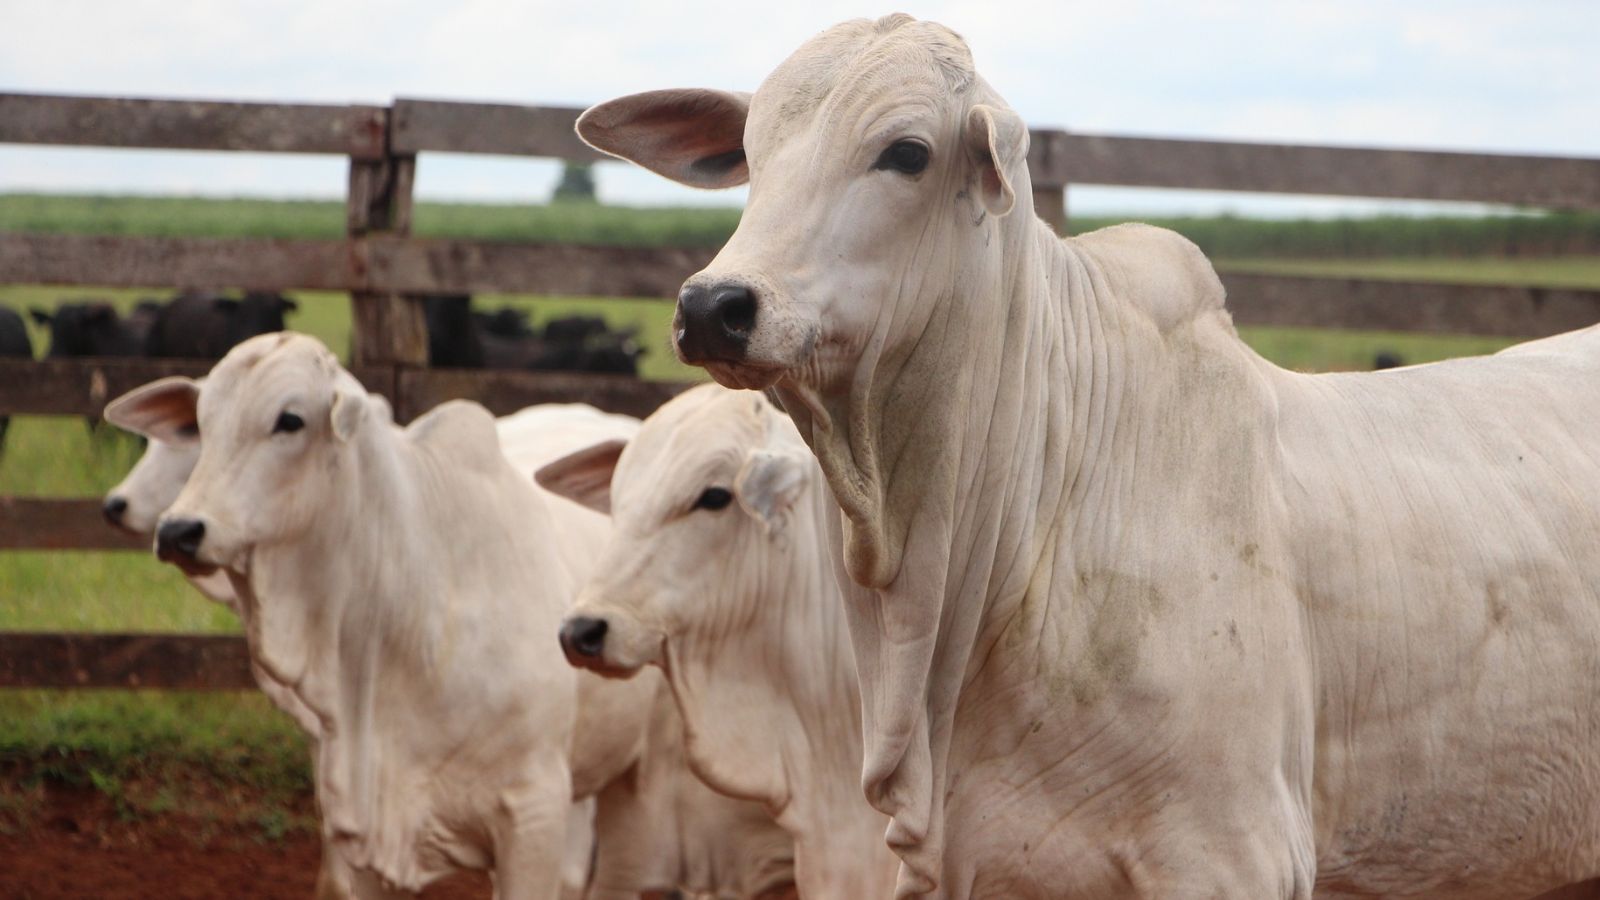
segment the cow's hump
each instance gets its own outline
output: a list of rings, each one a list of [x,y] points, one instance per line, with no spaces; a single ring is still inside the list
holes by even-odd
[[[1225,290],[1211,263],[1193,242],[1171,230],[1138,223],[1128,223],[1097,230],[1069,240],[1070,244],[1097,264],[1114,296],[1143,310],[1163,332],[1206,312],[1223,309]]]
[[[405,430],[406,439],[462,466],[478,469],[490,469],[502,463],[500,442],[495,419],[486,409],[477,403],[461,400],[451,400],[436,407],[414,421]]]

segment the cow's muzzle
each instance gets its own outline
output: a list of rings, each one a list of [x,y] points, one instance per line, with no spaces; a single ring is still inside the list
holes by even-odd
[[[596,668],[603,665],[604,644],[609,625],[605,619],[576,616],[564,622],[559,633],[560,644],[567,659],[572,666],[583,668]]]
[[[198,553],[205,534],[205,526],[202,521],[195,519],[175,519],[161,523],[157,531],[156,545],[158,558],[162,561],[177,564],[184,569],[199,564]]]
[[[758,313],[758,303],[754,292],[746,286],[725,282],[707,286],[698,284],[686,285],[680,293],[674,323],[674,342],[681,359],[687,364],[701,364],[707,362],[739,362],[745,359],[750,336],[755,326]]]
[[[111,496],[104,501],[102,508],[102,514],[108,523],[119,528],[124,527],[123,518],[128,508],[127,500],[120,496]]]

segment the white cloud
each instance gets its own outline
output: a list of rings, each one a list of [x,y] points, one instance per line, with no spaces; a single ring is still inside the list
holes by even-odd
[[[1481,0],[1314,3],[1039,0],[918,0],[897,4],[912,14],[945,22],[966,36],[987,78],[1033,123],[1112,133],[1600,155],[1600,121],[1591,92],[1600,81],[1600,7],[1591,0],[1506,4]],[[664,3],[574,3],[551,0],[339,0],[125,0],[121,2],[0,0],[0,90],[338,102],[384,102],[399,95],[535,103],[582,104],[653,86],[700,85],[752,89],[793,47],[842,18],[884,12],[837,0],[769,5],[693,0]],[[343,187],[338,160],[213,158],[209,155],[0,147],[0,190],[117,190],[336,195]],[[423,196],[516,199],[542,198],[555,176],[549,162],[425,157],[418,183]],[[606,166],[600,180],[606,198],[629,202],[736,202],[737,196],[689,194],[642,173]],[[1133,194],[1090,190],[1088,203],[1110,202]],[[1197,201],[1188,195],[1165,193],[1178,207]]]

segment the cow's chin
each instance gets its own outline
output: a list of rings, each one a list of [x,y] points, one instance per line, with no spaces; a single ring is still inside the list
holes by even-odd
[[[713,361],[700,363],[717,383],[727,388],[739,390],[763,390],[775,384],[782,376],[785,370],[781,368],[729,362]]]
[[[221,566],[197,559],[180,556],[175,556],[166,560],[178,568],[188,577],[203,577],[211,575],[220,570]]]
[[[603,658],[585,657],[570,653],[567,657],[568,662],[575,667],[609,679],[626,680],[635,676],[643,667],[639,665],[627,666],[616,664]]]

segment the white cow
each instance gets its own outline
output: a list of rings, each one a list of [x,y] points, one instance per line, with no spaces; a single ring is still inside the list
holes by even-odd
[[[843,562],[876,597],[847,607],[865,707],[864,785],[871,803],[894,818],[887,837],[903,861],[899,893],[945,897],[1518,897],[1600,876],[1600,415],[1600,328],[1563,335],[1491,356],[1372,374],[1302,375],[1271,366],[1237,338],[1214,270],[1192,244],[1168,231],[1128,225],[1062,242],[1032,212],[1025,124],[976,73],[966,44],[944,27],[897,16],[836,26],[802,46],[753,95],[676,90],[621,98],[586,112],[578,129],[593,145],[693,185],[751,184],[736,234],[679,296],[676,349],[727,386],[773,387],[821,463],[846,519]]]
[[[704,384],[664,404],[630,441],[612,439],[539,469],[539,484],[612,515],[615,529],[595,574],[568,615],[561,637],[571,662],[604,673],[630,675],[646,665],[661,666],[673,688],[688,728],[690,766],[722,793],[762,801],[794,839],[797,886],[802,897],[852,900],[891,896],[898,863],[880,840],[887,820],[861,799],[858,775],[862,751],[857,681],[830,545],[837,542],[837,514],[817,465],[787,418],[760,396]]]
[[[326,827],[354,872],[358,897],[416,890],[453,867],[491,867],[502,897],[554,897],[570,799],[591,796],[625,776],[637,760],[650,718],[656,686],[609,683],[573,674],[555,655],[549,638],[605,537],[605,519],[539,490],[501,454],[494,420],[474,404],[446,403],[402,431],[389,420],[387,404],[369,396],[320,344],[304,336],[280,334],[252,339],[229,353],[198,392],[198,422],[205,436],[194,473],[157,528],[161,554],[189,572],[226,569],[239,599],[254,661],[275,681],[288,686],[319,721],[318,792]],[[182,442],[176,417],[150,424],[155,438]]]
[[[146,436],[148,446],[127,476],[107,493],[102,507],[109,522],[132,533],[153,536],[159,516],[174,503],[198,461],[200,446],[194,407],[195,385],[186,378],[160,380],[131,391],[106,405],[105,419],[123,429]],[[631,417],[608,414],[583,404],[546,404],[528,408],[495,420],[502,451],[517,470],[528,473],[571,450],[605,438],[632,435],[639,423]],[[590,797],[576,804],[570,819],[562,882],[571,896],[582,896],[589,874],[593,840],[594,799]],[[284,711],[315,741],[321,736],[320,722],[288,686],[279,683],[252,659],[252,675],[267,698]],[[349,896],[350,876],[334,847],[325,844],[315,896],[327,899]],[[236,615],[244,612],[225,571],[219,570],[185,576],[205,596],[229,607]],[[185,442],[171,443],[149,436],[150,427],[159,424],[176,429]],[[383,403],[382,397],[372,396],[371,403]]]

